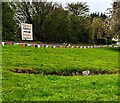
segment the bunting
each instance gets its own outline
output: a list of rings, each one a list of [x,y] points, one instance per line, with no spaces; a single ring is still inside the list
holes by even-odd
[[[1,42],[2,47],[3,46],[8,45],[21,45],[22,47],[26,47],[31,46],[35,48],[41,48],[42,47],[47,48],[51,47],[52,48],[81,48],[79,49],[85,48],[83,49],[91,48],[95,48],[108,47],[114,47],[111,45],[98,45],[88,46],[90,45],[84,46],[79,45],[81,46],[76,45],[78,46],[70,46],[60,45],[62,46],[57,45],[53,45],[39,44],[34,44],[22,43],[8,42]]]

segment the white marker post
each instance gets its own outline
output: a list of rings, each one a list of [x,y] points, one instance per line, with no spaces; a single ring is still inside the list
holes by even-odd
[[[21,28],[22,40],[33,40],[32,26],[32,24],[22,23],[21,24]]]

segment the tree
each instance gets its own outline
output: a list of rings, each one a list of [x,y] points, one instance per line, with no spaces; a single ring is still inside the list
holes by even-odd
[[[82,16],[78,17],[80,16],[76,16],[72,14],[70,15],[69,16],[71,22],[70,26],[71,34],[72,39],[71,37],[72,42],[77,43],[77,42],[82,43],[91,43],[92,41],[92,37],[93,35],[92,31],[91,22],[89,17],[80,17]]]
[[[85,3],[81,2],[79,2],[75,3],[68,4],[68,6],[66,7],[70,14],[75,14],[73,15],[81,16],[86,15],[89,11],[89,7],[86,3],[85,1]]]
[[[33,23],[35,28],[34,28],[37,39],[38,40],[42,41],[44,38],[41,37],[43,37],[45,33],[45,28],[44,30],[45,26],[44,23],[48,15],[54,10],[54,6],[52,2],[48,2],[44,1],[45,2],[40,1],[42,2],[32,2],[33,8],[34,8],[33,11],[33,17],[34,23]]]
[[[67,11],[60,7],[56,7],[58,8],[55,8],[53,12],[51,12],[51,13],[48,17],[47,15],[45,25],[46,35],[47,41],[56,42],[68,42],[69,40],[69,34],[70,36],[69,31],[70,21],[68,17],[68,11]]]
[[[117,1],[113,3],[113,9],[112,16],[113,24],[113,28],[112,28],[115,34],[114,36],[119,38],[120,32],[120,1]]]
[[[102,13],[97,12],[99,13],[95,12],[94,14],[94,12],[90,14],[91,20],[93,20],[95,18],[100,18],[104,20],[107,18],[108,18],[107,15],[101,12]]]
[[[94,36],[97,36],[97,38],[102,39],[104,37],[106,37],[104,29],[104,23],[101,18],[94,18],[92,24],[94,31]]]
[[[87,15],[89,12],[89,7],[86,3],[85,1],[85,3],[81,2],[76,2],[78,3],[72,3],[68,4],[68,6],[66,7],[70,15],[69,18],[70,16],[71,24],[71,31],[72,35],[70,36],[72,36],[71,40],[75,43],[77,42],[84,43],[91,43],[93,34],[92,31],[91,22],[89,16]]]
[[[15,17],[18,22],[21,23],[28,23],[33,24],[33,30],[34,38],[36,38],[36,40],[40,40],[41,41],[43,40],[44,28],[45,28],[44,26],[44,22],[47,16],[47,14],[48,16],[50,12],[51,13],[54,8],[53,4],[51,3],[53,2],[48,2],[40,0],[41,1],[37,0],[35,1],[37,2],[31,2],[26,0],[23,2],[17,2],[13,3],[12,7],[15,7],[16,9],[16,13]]]
[[[18,28],[17,30],[18,25],[15,19],[14,18],[15,13],[12,9],[9,2],[2,2],[2,36],[3,40],[15,41],[15,36],[17,35],[15,35],[18,30]]]
[[[86,3],[78,3],[71,6],[70,6],[71,4],[67,7],[72,7],[70,10],[70,8],[66,10],[66,9],[63,8],[61,4],[49,2],[41,0],[40,1],[32,2],[26,0],[23,2],[12,2],[7,6],[9,6],[12,13],[11,16],[7,16],[13,18],[10,20],[14,20],[16,25],[23,23],[29,23],[33,25],[33,29],[34,39],[35,40],[43,42],[66,42],[79,43],[77,42],[84,43],[91,43],[92,39],[93,39],[93,35],[91,23],[89,15],[85,15],[88,13],[89,9]],[[14,31],[14,26],[11,26],[12,31]],[[19,27],[17,30],[20,30],[20,25]],[[19,32],[19,34],[21,34],[20,31]],[[9,12],[9,11],[10,10],[6,11]],[[6,25],[7,21],[5,24]]]

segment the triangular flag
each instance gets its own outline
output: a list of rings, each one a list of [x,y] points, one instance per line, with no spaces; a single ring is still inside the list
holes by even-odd
[[[34,47],[34,44],[31,44],[32,47]]]
[[[84,49],[86,49],[86,46],[84,46]]]
[[[10,43],[13,44],[14,44],[14,42]]]
[[[82,48],[82,46],[79,47]]]
[[[55,47],[56,48],[58,48],[57,44]]]
[[[25,48],[28,44],[24,44]]]
[[[29,47],[31,44],[28,44]]]
[[[53,48],[57,47],[55,46],[54,44]]]
[[[5,42],[2,42],[2,46],[4,46]]]
[[[46,45],[46,48],[48,48],[48,45]]]
[[[46,48],[46,45],[44,45],[44,48]]]
[[[38,49],[39,48],[42,46],[38,45]]]
[[[38,45],[36,44],[33,46],[36,48],[38,48]]]
[[[21,44],[22,47],[24,47],[24,44]]]

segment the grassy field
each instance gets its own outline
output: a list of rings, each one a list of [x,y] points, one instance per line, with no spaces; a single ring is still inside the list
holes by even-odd
[[[22,48],[21,46],[15,46],[7,45],[2,48],[2,80],[3,78],[2,84],[2,88],[3,92],[2,97],[3,101],[48,101],[46,100],[53,101],[107,101],[117,101],[120,93],[118,91],[118,74],[107,74],[101,75],[79,76],[60,76],[50,75],[32,74],[14,73],[9,70],[16,68],[23,69],[30,69],[32,68],[36,70],[45,70],[46,72],[50,72],[54,71],[58,72],[68,70],[100,70],[117,71],[118,69],[118,54],[119,50],[115,48],[97,48],[92,49],[66,48],[55,48],[57,49],[47,48],[48,49],[40,48],[26,47]]]

